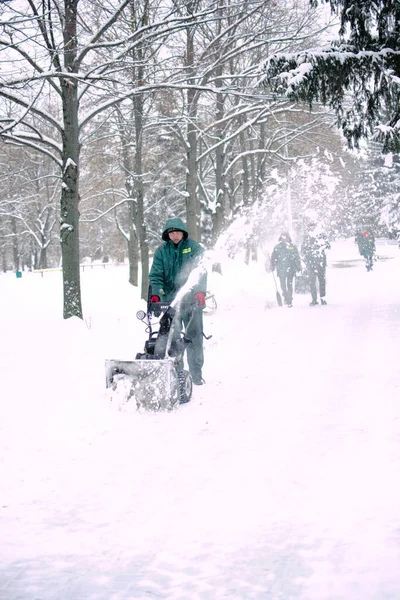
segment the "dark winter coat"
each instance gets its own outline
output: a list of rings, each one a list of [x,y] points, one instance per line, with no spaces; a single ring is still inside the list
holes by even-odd
[[[323,234],[315,236],[307,235],[304,239],[301,248],[301,254],[308,271],[312,272],[316,272],[321,269],[325,269],[327,264],[326,254],[326,250],[330,249],[330,243]]]
[[[190,273],[198,264],[204,253],[202,246],[197,242],[189,238],[187,230],[183,222],[180,218],[174,218],[167,221],[163,230],[162,237],[164,243],[158,247],[154,255],[152,266],[149,275],[149,282],[152,288],[151,293],[159,296],[161,300],[169,302],[173,300],[179,290],[186,282]],[[191,299],[198,291],[206,293],[207,278],[204,273],[190,293]],[[176,245],[169,239],[167,230],[171,228],[181,230],[184,234],[183,239]]]
[[[280,241],[274,248],[271,257],[271,269],[275,270],[276,267],[278,277],[294,276],[296,272],[301,271],[301,263],[299,253],[297,247],[291,242]]]

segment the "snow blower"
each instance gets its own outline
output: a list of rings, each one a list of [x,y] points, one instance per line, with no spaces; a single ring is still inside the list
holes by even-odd
[[[138,353],[134,361],[106,360],[105,364],[106,378],[106,387],[116,391],[118,396],[121,387],[124,403],[134,400],[137,408],[152,411],[172,410],[179,405],[190,401],[192,394],[192,379],[190,373],[183,369],[183,357],[187,344],[191,343],[183,331],[179,330],[181,325],[180,317],[182,306],[186,304],[188,295],[206,271],[203,260],[191,272],[185,284],[179,291],[171,303],[165,302],[151,302],[152,292],[150,285],[148,291],[147,312],[139,310],[136,314],[137,318],[145,323],[148,336],[144,346],[144,352]],[[192,319],[196,310],[201,310],[197,304],[191,304],[189,308],[185,308],[185,312],[192,311]],[[154,331],[151,323],[153,316],[159,318],[158,325],[158,331]],[[190,327],[190,319],[186,329]],[[207,339],[212,336],[203,336]]]
[[[150,303],[151,291],[150,286],[147,307],[147,312],[141,310],[136,313],[137,318],[145,323],[148,338],[145,343],[143,352],[137,353],[134,361],[106,360],[105,364],[106,376],[106,387],[118,393],[122,388],[122,394],[125,402],[134,400],[138,409],[157,411],[164,410],[171,410],[180,404],[190,401],[192,393],[192,379],[188,371],[182,369],[183,357],[186,346],[190,341],[182,331],[178,332],[177,328],[180,322],[178,318],[178,311],[173,303],[157,302]],[[161,316],[158,323],[158,331],[153,331],[152,322],[153,316],[157,318]],[[197,305],[193,305],[192,310],[198,310]]]

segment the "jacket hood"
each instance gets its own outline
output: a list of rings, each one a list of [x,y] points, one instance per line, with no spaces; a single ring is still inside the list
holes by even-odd
[[[291,243],[292,242],[291,237],[288,232],[282,232],[282,233],[279,238],[279,241],[283,241]]]
[[[177,218],[168,219],[165,224],[162,235],[162,240],[165,241],[169,241],[169,239],[167,231],[170,229],[175,229],[183,232],[184,236],[183,235],[183,239],[187,239],[188,237],[188,232],[182,220],[182,219],[175,217]]]

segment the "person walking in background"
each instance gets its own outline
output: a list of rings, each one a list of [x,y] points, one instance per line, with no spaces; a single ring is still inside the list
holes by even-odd
[[[376,246],[375,245],[375,238],[373,233],[367,229],[356,234],[355,241],[357,243],[360,255],[364,257],[366,263],[366,267],[367,271],[371,271],[373,267],[374,258]]]
[[[162,232],[163,244],[158,247],[155,252],[151,269],[149,275],[149,280],[151,287],[151,293],[150,302],[157,302],[161,301],[170,302],[174,299],[179,290],[184,286],[192,270],[197,267],[203,257],[204,251],[199,243],[189,238],[186,227],[180,218],[174,218],[167,221]],[[201,375],[204,362],[203,345],[203,316],[202,311],[205,306],[205,300],[207,277],[205,272],[191,291],[186,294],[181,303],[179,316],[186,329],[186,335],[190,342],[187,347],[187,361],[192,380],[195,385],[201,385],[205,382]],[[197,304],[198,308],[193,311],[193,304]]]
[[[292,307],[293,295],[293,280],[296,273],[297,272],[301,271],[301,265],[300,256],[297,248],[292,242],[290,235],[286,232],[283,232],[279,238],[278,244],[273,249],[271,257],[271,268],[273,272],[276,269],[280,283],[285,304],[289,307]]]
[[[307,269],[309,277],[310,288],[312,300],[309,306],[314,306],[318,304],[318,292],[320,297],[321,305],[326,305],[326,269],[327,263],[326,254],[326,250],[330,249],[330,244],[325,235],[321,233],[316,235],[308,232],[304,238],[301,248],[301,255]],[[318,290],[317,289],[317,281],[318,283]]]

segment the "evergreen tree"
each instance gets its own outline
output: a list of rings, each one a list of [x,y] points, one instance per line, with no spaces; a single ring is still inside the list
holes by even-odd
[[[382,142],[384,152],[398,152],[400,147],[400,0],[325,0],[330,3],[332,11],[340,17],[339,39],[324,47],[291,54],[274,54],[266,63],[267,81],[278,91],[283,92],[290,98],[306,101],[311,105],[315,102],[320,102],[334,109],[338,122],[350,146],[358,147],[360,139],[374,135],[376,139]],[[318,5],[318,0],[309,0],[312,5]]]

